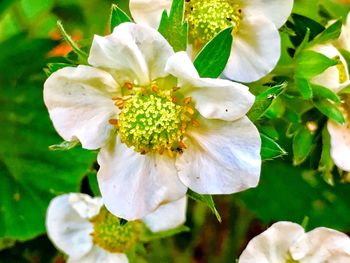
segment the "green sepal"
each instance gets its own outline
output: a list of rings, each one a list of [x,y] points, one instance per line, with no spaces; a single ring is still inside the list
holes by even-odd
[[[187,46],[187,38],[188,26],[187,22],[184,22],[184,4],[185,6],[184,0],[174,0],[171,7],[169,16],[166,10],[163,11],[160,23],[158,30],[167,40],[173,48],[175,52],[182,51],[186,50]]]
[[[287,152],[274,140],[268,136],[262,133],[260,133],[261,141],[262,142],[261,149],[261,156],[262,160],[270,160],[281,157],[287,154]]]
[[[148,228],[143,231],[140,237],[140,241],[145,243],[159,239],[167,238],[184,232],[189,232],[190,230],[190,228],[186,226],[182,225],[173,229],[157,232],[154,233],[149,230]]]
[[[216,78],[220,76],[224,69],[230,56],[232,43],[233,40],[232,35],[232,26],[223,30],[218,34],[210,41],[206,44],[197,56],[194,61],[194,65],[198,72],[201,77]]]
[[[247,114],[250,120],[254,122],[258,120],[265,115],[269,108],[277,97],[283,93],[287,85],[286,81],[284,83],[277,85],[274,86],[269,88],[260,94],[256,96],[254,104],[250,110]]]
[[[331,149],[331,146],[330,135],[327,128],[327,124],[323,129],[322,132],[322,148],[321,157],[318,168],[318,171],[322,172],[322,176],[326,182],[330,185],[334,186],[334,179],[332,173],[332,171],[334,167],[334,163],[330,153]]]
[[[338,61],[331,59],[324,55],[314,51],[306,50],[301,52],[300,52],[296,59],[296,78],[302,78],[309,79],[323,72],[328,68],[332,66],[338,65]]]
[[[73,51],[74,52],[78,55],[80,62],[80,64],[87,64],[88,56],[88,54],[78,47],[78,46],[73,40],[70,35],[66,32],[61,22],[62,21],[57,21],[57,26],[64,40],[72,47]]]
[[[114,4],[113,3],[111,8],[110,23],[110,31],[113,32],[113,29],[117,26],[125,22],[131,22],[132,20],[125,12],[116,5]]]
[[[339,108],[335,104],[328,100],[322,99],[324,100],[315,100],[314,103],[315,106],[318,110],[329,118],[340,124],[344,124],[345,122],[344,116],[343,115]]]
[[[305,100],[306,99],[311,99],[313,96],[313,91],[311,87],[309,81],[304,78],[295,78],[295,83],[297,88]]]
[[[77,140],[73,140],[75,141],[64,141],[59,144],[57,144],[49,146],[49,150],[52,151],[65,151],[70,150],[74,148],[79,145],[80,145],[80,142]]]
[[[342,24],[342,20],[338,20],[332,24],[328,27],[316,37],[315,38],[314,40],[309,43],[309,47],[310,46],[318,44],[323,44],[329,41],[333,40],[338,39],[341,33]]]
[[[301,127],[296,133],[293,139],[293,163],[294,165],[298,165],[304,162],[311,152],[312,148],[314,144],[314,139],[315,135],[309,130],[306,127],[302,126]]]
[[[341,100],[337,94],[328,88],[325,87],[320,85],[312,84],[311,83],[311,87],[315,98],[317,97],[319,98],[328,99],[332,101],[337,104],[341,104]]]
[[[195,192],[189,189],[187,193],[188,197],[189,197],[194,200],[205,204],[209,207],[216,217],[219,222],[223,221],[222,220],[220,215],[215,206],[214,200],[213,199],[211,195],[202,195]]]

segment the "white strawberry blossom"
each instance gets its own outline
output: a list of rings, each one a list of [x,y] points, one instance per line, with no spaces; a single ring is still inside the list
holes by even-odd
[[[293,6],[293,0],[191,0],[185,1],[186,5],[185,16],[189,23],[189,30],[191,47],[189,48],[196,55],[200,48],[217,33],[227,27],[233,26],[233,42],[231,50],[231,55],[222,76],[236,81],[245,82],[252,82],[257,80],[268,74],[276,65],[280,57],[281,51],[281,42],[278,30],[286,21],[290,14]],[[164,9],[169,11],[172,3],[172,0],[130,0],[130,10],[134,20],[138,23],[145,24],[157,28],[160,22],[161,16]]]
[[[239,258],[239,263],[326,263],[330,262],[335,263],[350,263],[350,238],[346,235],[335,230],[323,227],[316,228],[309,232],[305,233],[304,229],[300,225],[290,222],[285,222],[281,221],[274,224],[265,231],[251,240]]]
[[[231,194],[257,185],[259,179],[261,162],[260,153],[261,143],[259,133],[251,121],[245,116],[254,102],[254,97],[244,85],[221,79],[200,78],[190,59],[185,52],[175,53],[166,40],[155,30],[146,26],[129,23],[124,23],[114,29],[113,33],[105,37],[95,35],[88,60],[90,66],[67,67],[54,72],[44,84],[44,100],[56,130],[66,141],[79,140],[83,148],[92,150],[99,149],[98,160],[100,167],[98,174],[98,181],[104,204],[110,212],[119,217],[129,220],[139,219],[156,210],[160,205],[181,199],[185,196],[188,188],[201,194]]]
[[[56,197],[51,202],[47,210],[46,223],[47,233],[52,242],[57,248],[68,256],[67,263],[127,263],[128,259],[125,253],[119,252],[112,252],[107,250],[95,243],[93,238],[94,228],[93,218],[99,214],[103,204],[102,199],[98,197],[92,198],[86,194],[76,193],[71,193]],[[160,207],[153,213],[143,218],[143,222],[153,231],[156,232],[171,229],[183,224],[185,220],[186,204],[186,197],[177,201]]]

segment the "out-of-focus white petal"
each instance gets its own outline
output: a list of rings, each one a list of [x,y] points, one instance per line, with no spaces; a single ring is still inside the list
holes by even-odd
[[[281,51],[281,42],[278,30],[274,24],[264,16],[245,16],[241,22],[240,29],[234,37],[234,40],[232,45],[231,54],[223,74],[226,78],[242,82],[252,82],[258,80],[271,72],[276,65],[280,57]]]
[[[294,223],[288,222],[279,222],[274,224],[269,228],[261,234],[253,238],[248,244],[246,248],[242,253],[239,259],[239,263],[278,263],[287,262],[287,259],[289,259],[289,249],[294,242],[304,234],[304,229],[299,225]]]
[[[171,7],[172,1],[173,0],[130,0],[129,4],[129,8],[133,18],[137,24],[144,24],[152,27],[156,29],[158,28],[161,18],[163,11],[165,10],[169,11]]]
[[[350,84],[349,78],[349,74],[346,60],[344,58],[341,54],[333,45],[330,44],[318,45],[312,48],[312,50],[322,54],[332,59],[338,58],[342,64],[341,70],[343,71],[341,72],[337,66],[332,66],[326,69],[325,71],[311,79],[311,82],[328,88],[335,92],[339,91]],[[344,76],[340,77],[342,73]],[[341,81],[341,78],[345,79]]]
[[[156,210],[150,214],[143,218],[144,223],[154,232],[164,231],[167,230],[178,227],[184,223],[186,219],[186,213],[187,199],[188,198],[184,197],[176,201],[168,203],[169,204],[162,205]]]
[[[96,246],[94,246],[90,252],[84,256],[78,259],[68,258],[67,263],[129,263],[128,259],[126,255],[121,253],[110,253]]]
[[[98,156],[98,162],[100,166],[98,173],[98,179],[99,185],[103,199],[105,205],[110,212],[118,217],[130,220],[140,219],[152,212],[162,204],[177,200],[185,196],[187,188],[182,184],[177,175],[177,172],[174,164],[174,160],[165,155],[151,154],[141,155],[118,140],[118,142],[113,141],[106,147],[101,150]]]
[[[93,245],[92,239],[90,235],[93,231],[93,225],[86,219],[81,217],[79,213],[73,208],[70,202],[70,195],[66,194],[57,197],[52,200],[48,208],[46,218],[46,227],[48,236],[56,247],[73,259],[82,257],[92,249]]]
[[[350,14],[348,14],[347,17],[345,25],[342,26],[342,29],[341,34],[338,40],[336,40],[336,43],[339,47],[349,51],[350,49]]]
[[[294,260],[300,260],[301,263],[306,263],[335,262],[331,260],[333,256],[335,256],[340,253],[340,254],[344,255],[344,253],[350,254],[350,238],[346,235],[342,233],[328,228],[321,227],[313,230],[307,233],[300,238],[295,244],[290,247],[290,252]],[[346,261],[342,263],[350,262]]]
[[[181,181],[187,186],[194,191],[201,194],[229,194],[241,191],[251,187],[255,187],[259,181],[261,164],[260,150],[261,144],[260,136],[258,131],[254,125],[248,118],[245,117],[233,122],[229,122],[214,120],[200,120],[201,127],[188,130],[189,138],[185,143],[189,146],[184,151],[182,155],[178,156],[176,163]]]
[[[228,121],[232,121],[244,117],[254,103],[255,97],[251,94],[246,86],[226,80],[205,78],[199,78],[198,74],[186,52],[178,52],[171,57],[168,62],[166,68],[167,72],[178,78],[178,84],[182,89],[182,93],[187,96],[192,97],[195,104],[196,109],[200,112],[203,117],[210,119],[219,119]]]
[[[243,16],[246,16],[259,14],[263,15],[267,18],[272,21],[277,28],[281,27],[287,20],[292,11],[294,0],[238,0],[237,3],[242,7],[243,11]]]
[[[90,64],[96,67],[101,67],[107,69],[113,74],[120,84],[128,81],[140,85],[146,85],[158,78],[166,76],[164,69],[167,60],[173,53],[173,49],[161,34],[154,29],[147,26],[139,25],[132,23],[124,23],[115,27],[112,34],[104,37],[95,35],[88,60]]]
[[[56,130],[64,140],[69,141],[79,139],[83,147],[87,149],[95,149],[99,148],[105,144],[107,139],[109,138],[114,127],[108,123],[109,119],[116,117],[118,113],[118,108],[114,106],[112,99],[113,95],[119,94],[119,87],[110,74],[102,70],[86,66],[79,66],[75,68],[67,67],[59,70],[52,74],[46,81],[44,85],[44,100]]]
[[[345,171],[350,171],[350,131],[349,120],[346,120],[346,123],[342,125],[335,122],[329,119],[327,126],[330,135],[331,141],[331,156],[335,164],[340,168]]]
[[[71,206],[82,218],[89,219],[97,215],[103,205],[102,198],[97,197],[93,198],[88,195],[79,193],[71,193],[69,196],[69,202]]]

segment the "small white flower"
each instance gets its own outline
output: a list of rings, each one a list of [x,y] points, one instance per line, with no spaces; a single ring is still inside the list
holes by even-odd
[[[233,43],[229,60],[223,73],[223,77],[242,82],[250,82],[258,80],[269,73],[276,65],[279,59],[281,51],[280,36],[278,30],[286,21],[291,12],[293,5],[293,0],[190,0],[186,2],[186,9],[185,16],[189,23],[189,39],[195,54],[207,42],[222,30],[229,26],[233,26]],[[170,10],[172,1],[168,0],[130,0],[130,10],[134,19],[138,23],[146,24],[156,28],[159,24],[162,13],[164,9]]]
[[[261,234],[252,239],[248,244],[246,248],[242,253],[239,259],[239,263],[326,263],[350,263],[350,238],[346,235],[340,232],[328,228],[320,227],[306,233],[300,225],[289,222],[279,222],[274,224]]]
[[[56,130],[67,141],[78,139],[85,149],[101,149],[98,155],[99,170],[97,176],[105,206],[116,216],[130,220],[139,219],[152,212],[162,204],[181,199],[186,195],[187,187],[201,194],[231,194],[257,185],[259,179],[261,162],[260,153],[261,143],[259,133],[253,123],[245,116],[255,99],[246,86],[226,80],[218,79],[200,78],[192,63],[185,52],[174,53],[167,41],[155,30],[149,27],[128,23],[124,23],[114,29],[112,34],[105,37],[95,36],[92,45],[88,61],[91,66],[66,67],[52,74],[44,84],[44,100]]]
[[[92,198],[87,195],[79,193],[72,193],[59,196],[52,200],[47,210],[46,225],[48,236],[57,248],[68,255],[68,263],[127,263],[128,259],[124,252],[137,241],[137,226],[138,222],[128,222],[127,226],[119,227],[119,220],[102,209],[103,204],[101,198]],[[174,228],[184,223],[185,219],[186,203],[186,197],[175,202],[164,205],[154,212],[143,219],[144,223],[154,232],[161,231]],[[107,219],[104,221],[100,218]]]

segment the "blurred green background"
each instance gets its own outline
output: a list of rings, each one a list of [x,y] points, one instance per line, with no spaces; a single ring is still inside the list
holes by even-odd
[[[44,222],[46,209],[50,200],[56,195],[71,191],[81,191],[92,194],[95,186],[95,154],[78,148],[67,152],[50,152],[47,146],[61,142],[52,126],[42,99],[42,89],[46,76],[43,70],[48,62],[65,62],[61,57],[69,52],[69,46],[62,42],[56,27],[57,20],[61,20],[67,30],[75,40],[85,45],[89,44],[94,34],[107,35],[110,9],[112,3],[118,4],[123,10],[128,11],[128,1],[89,0],[0,0],[0,262],[64,262],[62,256],[51,244],[45,234]],[[271,223],[280,220],[287,220],[301,223],[305,217],[309,217],[308,229],[320,226],[326,226],[350,233],[350,184],[337,183],[334,187],[328,185],[313,168],[312,159],[298,167],[292,167],[292,157],[288,155],[280,159],[264,163],[259,187],[235,195],[215,197],[217,208],[223,218],[220,224],[205,205],[190,200],[186,225],[191,228],[191,232],[148,244],[138,255],[134,262],[234,262],[250,239],[261,232]],[[325,14],[330,18],[345,18],[349,9],[349,4],[326,0],[295,0],[294,12],[307,16],[325,24]],[[292,63],[285,51],[289,44],[286,35],[282,32],[284,48],[281,64]],[[277,135],[280,143],[288,153],[292,152],[290,143],[282,132]],[[277,132],[286,130],[287,122],[275,122]]]

